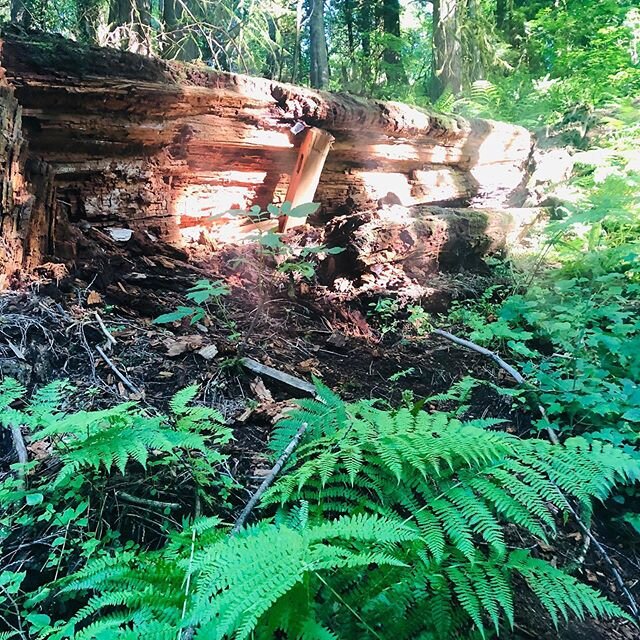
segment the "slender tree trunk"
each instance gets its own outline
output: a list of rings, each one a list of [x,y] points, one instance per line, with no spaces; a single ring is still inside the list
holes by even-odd
[[[513,0],[496,0],[496,13],[495,11],[496,25],[497,29],[505,36],[508,41],[512,41],[513,35],[513,26],[512,22],[513,14]]]
[[[459,0],[434,0],[433,5],[433,64],[430,96],[436,101],[444,92],[449,91],[455,95],[461,92],[462,86],[463,67],[462,50],[459,29]]]
[[[34,17],[33,15],[34,5],[33,0],[10,0],[10,17],[12,22],[22,25],[24,28],[28,29],[32,26]]]
[[[129,24],[132,20],[132,7],[131,0],[111,0],[109,11],[109,22],[112,26],[117,27]]]
[[[194,38],[193,32],[184,23],[184,8],[182,4],[183,0],[164,0],[163,6],[162,19],[164,24],[165,30],[166,41],[163,46],[163,56],[166,58],[176,59],[186,61],[197,59],[200,53],[198,45]]]
[[[363,88],[369,89],[372,84],[371,45],[371,33],[373,29],[373,14],[371,4],[371,0],[363,0],[358,16],[357,27],[360,37],[362,52],[362,76],[361,80]]]
[[[267,16],[268,25],[269,47],[266,55],[265,66],[263,70],[263,75],[270,79],[276,79],[278,76],[278,62],[276,54],[277,41],[277,36],[276,23],[272,16]]]
[[[387,40],[383,54],[386,77],[389,82],[395,84],[407,84],[407,79],[399,49],[401,32],[400,31],[400,7],[399,0],[383,0],[382,14],[383,20],[383,29]]]
[[[82,39],[91,44],[99,44],[98,39],[98,28],[103,12],[103,5],[95,0],[76,0],[76,12],[78,29]]]
[[[310,79],[312,87],[322,89],[327,87],[329,80],[328,52],[324,20],[324,0],[311,0],[310,29]]]
[[[354,23],[353,0],[344,0],[344,16],[345,22],[347,29],[347,36],[349,49],[350,53],[355,51],[354,32]]]

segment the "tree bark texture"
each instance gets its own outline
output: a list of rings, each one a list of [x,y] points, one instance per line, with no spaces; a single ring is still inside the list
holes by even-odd
[[[433,99],[437,99],[444,93],[448,91],[455,95],[462,91],[463,71],[462,46],[459,19],[459,3],[465,0],[434,0],[433,5],[433,64],[431,93]]]
[[[401,34],[400,27],[400,5],[399,0],[383,0],[383,28],[387,41],[383,52],[383,56],[385,71],[388,81],[393,84],[407,84],[407,79],[399,47]]]
[[[343,247],[345,251],[327,259],[324,272],[328,280],[338,277],[359,278],[368,273],[376,273],[381,265],[395,265],[400,267],[408,277],[417,282],[424,283],[434,274],[442,270],[454,271],[478,266],[483,257],[505,251],[520,240],[533,223],[549,215],[546,210],[538,208],[486,209],[446,208],[423,205],[408,207],[393,205],[381,209],[333,219],[327,226],[326,243],[330,246]]]
[[[312,90],[191,65],[155,60],[123,51],[79,45],[53,35],[30,39],[8,31],[1,42],[0,61],[5,103],[14,107],[3,111],[3,132],[19,131],[19,142],[1,143],[3,195],[14,183],[12,201],[3,196],[1,243],[15,247],[18,236],[28,244],[0,267],[0,273],[19,270],[51,251],[62,258],[73,259],[75,242],[64,234],[66,222],[97,227],[119,226],[145,230],[169,241],[194,234],[211,225],[210,215],[284,200],[303,136],[292,133],[291,128],[297,121],[323,129],[335,137],[315,198],[327,216],[373,208],[381,198],[408,206],[420,203],[478,204],[489,206],[520,203],[533,139],[524,128],[497,122],[446,117],[404,105]],[[31,198],[30,223],[15,205],[18,192],[22,203]],[[27,229],[43,216],[46,221],[32,232]]]
[[[309,23],[310,35],[310,83],[313,88],[323,89],[326,88],[329,82],[329,73],[328,52],[324,19],[324,0],[311,0],[311,11]]]

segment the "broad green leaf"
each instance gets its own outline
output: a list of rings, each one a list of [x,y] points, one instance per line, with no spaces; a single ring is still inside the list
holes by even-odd
[[[304,218],[309,216],[315,213],[319,208],[321,204],[315,203],[303,203],[291,209],[287,215],[294,218]]]

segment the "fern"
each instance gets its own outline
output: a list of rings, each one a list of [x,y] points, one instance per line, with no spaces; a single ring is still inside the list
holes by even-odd
[[[27,407],[22,411],[11,409],[10,404],[23,397],[25,390],[13,380],[6,380],[0,388],[0,419],[4,425],[12,421],[30,427],[32,441],[51,439],[63,464],[52,487],[58,486],[85,469],[110,471],[115,468],[124,474],[128,463],[135,462],[146,468],[151,450],[157,456],[162,454],[177,456],[182,451],[196,452],[206,457],[211,455],[211,444],[220,445],[231,439],[231,432],[222,426],[223,418],[218,411],[207,407],[189,406],[199,391],[197,386],[188,387],[178,392],[169,403],[174,416],[173,424],[165,416],[145,414],[134,402],[123,403],[109,409],[68,413],[61,408],[64,397],[73,389],[65,382],[54,382],[35,393]],[[203,435],[205,429],[209,431],[208,437]]]
[[[574,614],[622,615],[621,610],[566,574],[535,558],[507,552],[505,524],[515,525],[544,541],[556,532],[556,511],[566,511],[568,499],[577,500],[588,510],[592,498],[605,499],[617,483],[632,483],[640,479],[640,470],[635,459],[610,445],[573,438],[560,447],[541,440],[523,441],[507,433],[485,430],[494,422],[470,421],[465,423],[445,413],[431,414],[406,410],[380,411],[368,403],[343,406],[339,415],[351,417],[341,429],[302,446],[292,469],[266,494],[263,504],[278,504],[286,510],[303,499],[308,506],[310,521],[366,510],[403,522],[413,522],[421,532],[420,556],[433,573],[446,577],[438,592],[429,591],[428,598],[455,598],[482,635],[487,618],[497,630],[504,620],[513,625],[513,596],[509,575],[517,572],[530,584],[545,567],[550,567],[543,579],[566,596],[554,599]],[[540,598],[555,623],[564,611],[552,607],[548,599]],[[467,392],[470,386],[465,383],[451,393]],[[305,420],[304,410],[295,415],[297,421]]]
[[[53,585],[57,599],[85,603],[70,617],[39,637],[87,639],[96,637],[173,638],[182,633],[200,639],[338,638],[347,637],[405,640],[428,636],[439,640],[482,637],[514,627],[516,600],[513,585],[525,583],[542,604],[556,625],[572,616],[626,616],[620,608],[562,570],[535,556],[535,551],[513,549],[507,540],[507,526],[527,533],[531,539],[545,540],[553,536],[559,516],[574,499],[588,509],[593,498],[605,499],[616,483],[635,482],[640,476],[637,461],[612,446],[574,438],[559,447],[540,440],[523,441],[507,433],[487,429],[486,420],[463,422],[450,414],[403,409],[384,412],[369,401],[348,405],[324,387],[316,400],[305,400],[278,428],[280,440],[306,422],[316,438],[307,437],[285,473],[265,497],[261,506],[275,514],[231,536],[218,518],[201,519],[172,536],[158,552],[132,548],[90,561],[83,569]],[[175,413],[187,416],[195,390],[187,389],[171,403]]]

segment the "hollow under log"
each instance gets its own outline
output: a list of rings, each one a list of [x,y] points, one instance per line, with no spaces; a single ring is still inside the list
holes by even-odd
[[[297,121],[325,130],[335,137],[315,197],[328,216],[369,207],[381,198],[391,197],[406,206],[422,203],[472,203],[484,205],[519,205],[533,141],[528,131],[520,127],[485,120],[443,116],[401,104],[321,92],[192,65],[160,61],[117,50],[84,46],[59,37],[5,31],[0,45],[3,103],[11,105],[13,121],[2,120],[3,130],[21,131],[20,143],[1,146],[2,185],[23,181],[21,189],[35,199],[30,219],[44,218],[41,225],[24,224],[24,214],[2,196],[0,243],[11,246],[0,272],[18,271],[48,252],[72,260],[75,248],[64,232],[66,222],[144,229],[169,241],[200,234],[211,214],[284,200],[302,138],[290,132]],[[14,167],[12,146],[20,149],[20,170]]]

